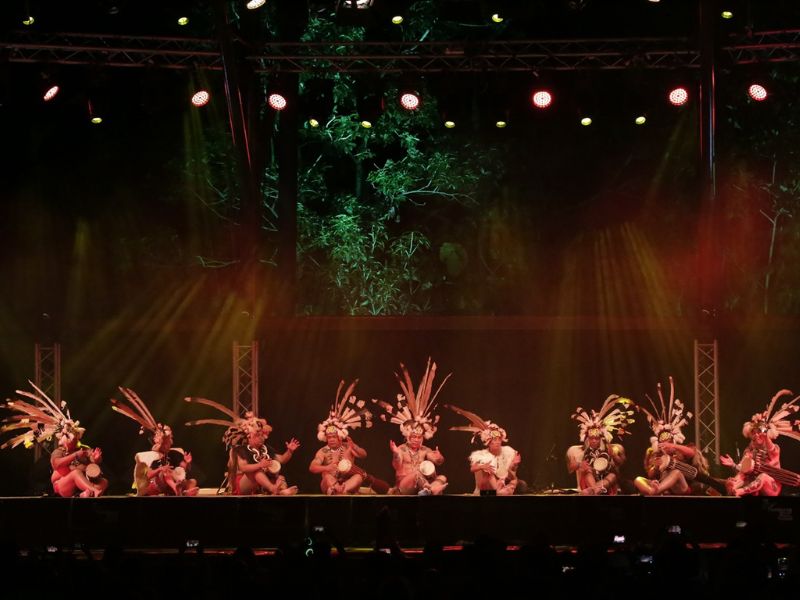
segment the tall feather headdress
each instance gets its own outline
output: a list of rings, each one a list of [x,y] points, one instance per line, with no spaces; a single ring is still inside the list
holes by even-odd
[[[680,399],[675,398],[673,377],[669,376],[670,387],[669,402],[665,402],[661,384],[657,383],[657,392],[660,404],[660,409],[648,394],[644,394],[650,403],[653,410],[652,413],[642,406],[637,405],[637,410],[641,410],[646,416],[649,424],[657,441],[664,441],[668,438],[676,443],[681,444],[686,440],[681,428],[686,425],[693,416],[691,412],[685,412],[684,403]]]
[[[627,426],[635,422],[632,417],[634,413],[630,408],[633,403],[629,399],[613,394],[608,396],[599,411],[592,410],[588,411],[579,406],[570,417],[579,423],[579,438],[582,443],[589,437],[602,437],[606,443],[611,443],[614,435],[621,437],[628,433]]]
[[[186,422],[186,426],[209,425],[219,425],[227,428],[223,435],[222,440],[228,448],[245,445],[247,444],[248,437],[252,432],[260,431],[266,436],[273,430],[265,419],[257,417],[249,411],[242,417],[238,417],[233,410],[217,402],[205,398],[193,397],[185,397],[185,402],[207,405],[221,413],[227,418],[206,418]]]
[[[148,407],[133,389],[121,387],[118,388],[128,402],[127,404],[114,398],[110,400],[114,411],[134,421],[140,425],[139,434],[143,435],[146,430],[152,434],[154,445],[160,445],[164,436],[172,436],[172,431],[170,426],[156,421]]]
[[[781,435],[800,441],[800,432],[797,428],[800,421],[790,422],[787,418],[793,416],[800,408],[798,404],[799,396],[777,407],[777,401],[784,396],[792,396],[793,392],[784,388],[775,394],[763,412],[754,414],[748,422],[744,424],[743,433],[745,437],[749,437],[753,429],[763,428],[771,440]]]
[[[434,393],[433,384],[437,367],[429,356],[425,372],[416,391],[415,390],[410,375],[404,364],[400,364],[402,376],[394,373],[403,393],[398,395],[394,406],[384,401],[373,399],[386,412],[380,416],[382,420],[399,425],[401,433],[406,438],[413,432],[423,435],[425,439],[431,439],[435,433],[440,417],[435,414],[435,401],[442,388],[453,373],[447,375]]]
[[[506,431],[497,424],[482,418],[475,413],[453,405],[445,404],[444,407],[452,410],[458,414],[464,417],[471,423],[471,425],[450,427],[450,431],[465,431],[473,434],[471,440],[473,444],[478,437],[483,444],[488,446],[492,439],[498,438],[503,442],[508,442]]]
[[[3,443],[0,448],[13,448],[21,444],[30,447],[34,444],[54,437],[59,441],[65,436],[81,437],[85,430],[77,420],[73,420],[67,407],[67,402],[61,401],[59,406],[39,388],[29,380],[34,392],[16,389],[16,393],[24,399],[7,399],[2,407],[17,413],[3,419],[0,428],[0,433],[15,431],[14,435]]]
[[[346,439],[349,435],[349,431],[361,427],[368,428],[372,427],[372,413],[364,408],[365,400],[358,400],[353,393],[360,380],[356,379],[344,390],[345,380],[341,380],[337,389],[336,396],[326,419],[318,425],[317,438],[321,441],[325,441],[328,434],[336,434],[341,439]]]

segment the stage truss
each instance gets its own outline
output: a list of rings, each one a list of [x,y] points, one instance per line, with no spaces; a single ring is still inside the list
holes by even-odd
[[[717,339],[709,343],[701,343],[695,339],[694,346],[695,411],[695,441],[705,456],[717,464],[720,456],[719,442],[719,395],[717,359],[718,353]]]
[[[233,341],[232,362],[233,385],[232,392],[232,408],[235,414],[242,418],[249,412],[258,417],[259,396],[258,341],[253,341],[248,345],[243,345]]]

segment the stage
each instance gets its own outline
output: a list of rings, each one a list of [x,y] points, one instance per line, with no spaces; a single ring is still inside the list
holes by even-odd
[[[95,499],[40,497],[0,497],[0,542],[23,548],[82,545],[95,548],[110,547],[175,550],[195,541],[204,548],[233,548],[241,546],[272,548],[299,543],[322,530],[333,546],[356,547],[397,544],[403,548],[421,547],[428,542],[458,544],[489,536],[509,544],[523,545],[534,540],[557,546],[573,546],[593,542],[611,543],[616,536],[624,536],[628,543],[654,544],[670,530],[682,532],[688,540],[700,543],[725,543],[745,529],[763,542],[794,543],[800,536],[798,521],[800,498],[787,496],[774,498],[681,497],[582,497],[574,495],[528,495],[508,497],[483,497],[451,495],[435,497],[365,496],[336,497],[301,495],[290,497],[252,497],[202,496],[193,498],[112,496]]]

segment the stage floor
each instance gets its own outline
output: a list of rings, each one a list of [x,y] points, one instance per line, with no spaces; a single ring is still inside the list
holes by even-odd
[[[251,497],[205,496],[190,498],[158,497],[106,497],[95,499],[66,499],[51,497],[0,497],[0,541],[27,547],[85,544],[91,547],[119,546],[125,548],[180,548],[193,539],[206,548],[233,548],[244,545],[267,548],[299,543],[317,528],[322,528],[332,543],[348,547],[368,547],[395,541],[402,547],[420,547],[430,540],[443,544],[457,544],[487,535],[510,544],[524,544],[532,540],[557,545],[577,545],[589,542],[611,542],[615,536],[625,536],[628,542],[654,543],[670,528],[678,528],[695,543],[724,543],[745,528],[765,542],[795,543],[800,537],[800,498],[650,497],[631,496],[597,497],[530,495],[507,497],[484,497],[450,495],[436,497],[370,496],[331,497],[319,495],[301,495],[290,497]]]

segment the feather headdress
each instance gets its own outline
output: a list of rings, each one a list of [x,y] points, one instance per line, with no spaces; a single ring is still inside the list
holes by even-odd
[[[172,437],[172,431],[170,426],[157,422],[145,403],[141,399],[136,392],[129,388],[119,387],[119,389],[128,402],[127,404],[114,398],[111,399],[112,409],[117,412],[131,419],[140,425],[139,434],[143,435],[146,430],[152,434],[154,446],[160,446],[162,441],[165,436]]]
[[[78,421],[72,419],[69,410],[65,401],[61,401],[59,406],[39,388],[33,382],[29,382],[35,392],[16,390],[16,394],[28,400],[18,399],[7,399],[3,407],[17,413],[2,419],[1,433],[12,431],[16,432],[12,437],[2,444],[0,448],[15,447],[22,443],[28,448],[34,444],[54,437],[60,442],[63,437],[76,437],[80,439],[85,430]]]
[[[361,427],[368,428],[372,427],[372,413],[364,407],[366,401],[357,399],[353,392],[359,380],[355,379],[343,392],[345,381],[341,380],[337,390],[335,400],[328,414],[328,418],[318,425],[317,438],[321,441],[325,441],[328,434],[336,434],[341,439],[346,439],[349,435],[349,431]]]
[[[398,394],[395,407],[384,401],[372,399],[384,409],[385,413],[380,416],[382,420],[399,425],[402,436],[407,437],[412,433],[417,433],[423,435],[425,439],[431,439],[435,433],[440,417],[435,414],[435,401],[442,388],[453,373],[447,375],[433,394],[433,381],[435,377],[437,366],[429,356],[425,372],[415,393],[408,369],[401,363],[402,377],[395,373],[403,394]]]
[[[640,405],[636,409],[644,412],[655,437],[655,441],[673,441],[678,444],[682,444],[686,440],[681,428],[686,425],[693,416],[691,412],[686,412],[683,402],[675,397],[673,377],[669,376],[670,392],[668,405],[665,401],[660,381],[657,385],[657,391],[660,403],[660,409],[649,395],[645,395],[653,409],[652,413]]]
[[[450,427],[450,431],[465,431],[473,434],[471,441],[473,444],[478,437],[483,444],[488,446],[492,439],[498,438],[503,442],[508,442],[506,431],[496,423],[493,423],[489,420],[485,420],[473,412],[462,409],[453,405],[445,404],[444,406],[465,417],[472,425]]]
[[[621,437],[628,433],[626,427],[634,422],[633,411],[628,409],[633,404],[631,400],[613,394],[608,396],[599,411],[592,410],[588,411],[579,406],[570,417],[579,423],[579,438],[582,443],[588,437],[602,437],[606,443],[610,443],[615,435]]]
[[[768,405],[765,411],[752,415],[751,420],[743,425],[743,435],[748,438],[753,429],[761,429],[766,432],[769,438],[774,440],[781,435],[800,441],[800,433],[797,429],[798,421],[793,424],[786,418],[793,415],[800,409],[800,405],[797,404],[800,396],[795,397],[791,401],[784,403],[776,410],[777,401],[784,396],[792,396],[793,392],[784,388],[775,394]]]
[[[233,410],[217,402],[204,398],[186,397],[185,401],[191,403],[202,404],[210,406],[228,418],[207,418],[186,422],[186,426],[207,425],[217,425],[226,427],[222,440],[228,448],[245,445],[247,444],[248,437],[251,433],[260,432],[267,436],[273,430],[265,419],[257,417],[249,411],[242,417],[238,417]]]

